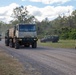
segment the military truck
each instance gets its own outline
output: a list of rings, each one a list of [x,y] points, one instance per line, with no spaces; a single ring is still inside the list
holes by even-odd
[[[33,46],[32,47],[32,48],[36,48],[37,46],[37,39],[38,41],[37,37],[36,26],[35,24],[18,24],[12,28],[8,29],[5,35],[5,44],[6,46],[15,47],[15,49],[19,49],[20,46],[23,45],[27,47]]]

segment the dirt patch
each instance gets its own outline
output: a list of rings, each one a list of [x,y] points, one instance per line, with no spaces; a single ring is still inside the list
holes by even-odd
[[[16,59],[12,57],[14,56],[9,55],[2,50],[0,50],[0,75],[28,75],[24,70],[23,65]],[[24,72],[25,72],[25,73],[24,74]]]

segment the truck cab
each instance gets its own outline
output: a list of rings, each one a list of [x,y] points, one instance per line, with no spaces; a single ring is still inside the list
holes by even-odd
[[[15,30],[15,34],[17,38],[25,38],[23,37],[28,38],[26,37],[30,38],[34,38],[37,37],[36,26],[35,24],[18,24],[20,25],[16,25]]]

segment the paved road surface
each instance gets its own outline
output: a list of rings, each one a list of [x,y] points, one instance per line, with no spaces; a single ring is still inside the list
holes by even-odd
[[[37,49],[27,48],[21,47],[23,48],[18,49],[10,48],[11,47],[6,47],[4,43],[4,39],[3,41],[0,41],[0,49],[4,50],[8,53],[12,55],[14,57],[18,59],[19,59],[20,62],[22,62],[25,68],[25,70],[27,70],[30,74],[31,75],[76,75],[76,50],[74,49],[66,49],[58,48],[44,47],[38,46],[38,47]]]

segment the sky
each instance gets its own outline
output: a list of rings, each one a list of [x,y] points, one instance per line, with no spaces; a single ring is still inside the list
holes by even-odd
[[[34,16],[39,20],[37,21],[41,21],[45,19],[45,18],[49,18],[47,19],[52,20],[56,18],[60,15],[63,16],[64,15],[65,16],[69,16],[72,12],[72,11],[76,10],[76,0],[0,0],[0,21],[2,21],[8,23],[14,18],[10,17],[12,16],[13,10],[15,8],[19,6],[26,6],[28,11],[30,12],[28,13]]]

